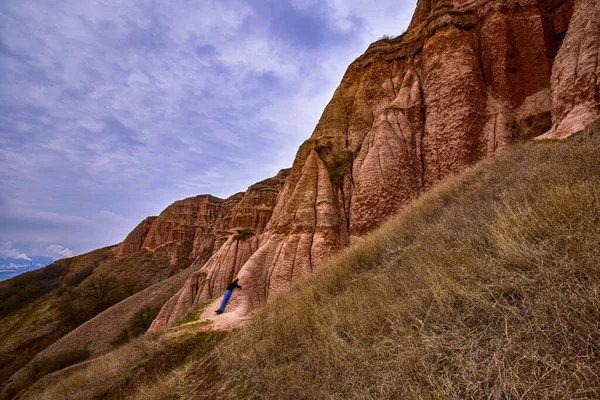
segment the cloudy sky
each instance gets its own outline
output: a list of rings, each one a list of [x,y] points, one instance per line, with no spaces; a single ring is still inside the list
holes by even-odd
[[[0,258],[5,254],[63,257],[119,242],[144,216],[157,214],[175,200],[203,193],[226,197],[291,165],[299,143],[308,138],[349,63],[361,54],[371,42],[384,35],[397,35],[407,27],[417,0],[172,0],[1,0],[0,5]]]

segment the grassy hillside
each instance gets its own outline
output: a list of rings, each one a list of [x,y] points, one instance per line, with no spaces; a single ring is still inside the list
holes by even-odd
[[[271,301],[246,327],[233,333],[212,351],[204,351],[151,379],[127,380],[127,397],[139,399],[216,398],[218,393],[227,398],[311,399],[514,398],[600,398],[600,122],[568,141],[526,143],[514,146],[507,154],[482,163],[423,196],[362,241],[334,257],[313,276]],[[135,367],[135,362],[110,363],[113,353],[88,362],[78,373],[64,372],[46,377],[43,396],[31,389],[26,398],[105,398]],[[170,339],[163,337],[158,345],[162,349]],[[110,371],[96,376],[92,371]]]
[[[527,143],[515,147],[506,155],[484,163],[422,197],[359,244],[333,259],[308,281],[274,300],[252,323],[229,340],[221,351],[221,372],[243,398],[345,399],[350,398],[394,399],[415,398],[600,398],[600,195],[600,123],[568,142]]]
[[[154,336],[142,336],[111,352],[88,362],[81,363],[54,374],[50,374],[24,390],[19,397],[26,399],[117,399],[129,398],[142,388],[158,389],[164,376],[174,373],[178,373],[185,364],[206,357],[221,340],[226,336],[226,332],[200,332],[198,333],[186,333],[167,339]]]
[[[45,348],[67,332],[77,323],[76,319],[66,315],[60,305],[69,303],[61,301],[62,295],[66,296],[66,290],[71,290],[93,273],[96,267],[105,261],[110,255],[111,247],[106,247],[72,258],[59,260],[50,265],[40,269],[22,274],[0,283],[0,386],[16,371],[34,357],[36,353]]]
[[[155,256],[146,249],[124,258],[115,259],[111,257],[114,245],[71,258],[59,260],[46,267],[22,274],[0,283],[0,389],[17,370],[24,366],[40,352],[79,326],[113,305],[148,287],[169,277],[171,270],[168,260]],[[47,369],[43,368],[35,374],[42,377]],[[55,369],[65,363],[58,363]]]

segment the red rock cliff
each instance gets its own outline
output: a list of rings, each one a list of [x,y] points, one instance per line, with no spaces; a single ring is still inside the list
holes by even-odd
[[[421,0],[406,33],[394,39],[378,41],[350,65],[310,138],[300,148],[265,231],[257,239],[258,247],[243,254],[253,253],[236,274],[239,264],[222,270],[214,259],[163,309],[155,328],[167,326],[201,298],[218,296],[229,278],[238,275],[244,290],[234,292],[228,311],[242,318],[271,296],[316,269],[327,256],[373,229],[398,209],[444,178],[504,149],[515,140],[540,136],[563,137],[573,133],[598,115],[598,44],[600,9],[597,1],[549,0]],[[169,314],[183,302],[178,298],[191,293],[193,298],[175,314]]]
[[[277,197],[289,170],[282,170],[276,176],[253,185],[245,192],[238,193],[225,200],[209,195],[201,195],[174,202],[157,217],[148,217],[137,226],[114,251],[115,257],[124,257],[144,249],[168,258],[173,265],[173,274],[195,262],[200,265],[204,264],[221,246],[236,228],[248,228],[257,233],[262,233],[271,216]]]

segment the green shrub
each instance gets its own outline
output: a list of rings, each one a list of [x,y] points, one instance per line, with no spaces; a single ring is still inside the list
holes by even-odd
[[[314,149],[317,153],[322,154],[329,150],[331,150],[332,146],[332,144],[330,141],[326,141],[328,142],[317,144],[314,148]]]
[[[112,347],[119,347],[130,341],[130,340],[143,334],[147,331],[158,314],[161,309],[156,307],[142,306],[134,315],[130,321],[128,326],[124,329],[122,331],[116,339],[111,342]]]
[[[379,41],[389,41],[394,39],[396,37],[386,34],[385,34],[376,40]]]
[[[111,341],[111,345],[116,348],[121,346],[129,342],[131,339],[128,328],[122,330],[120,334],[113,340]]]
[[[152,323],[158,314],[161,308],[145,306],[139,310],[135,313],[130,323],[130,334],[134,337],[138,336],[145,333],[150,327]]]

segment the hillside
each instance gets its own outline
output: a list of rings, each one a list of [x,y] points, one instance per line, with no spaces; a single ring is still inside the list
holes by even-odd
[[[344,399],[349,398],[395,399],[412,398],[494,399],[515,398],[600,398],[600,229],[600,120],[595,124],[593,140],[573,140],[567,143],[530,143],[518,146],[507,154],[470,170],[414,202],[362,242],[332,260],[308,282],[277,298],[245,329],[231,338],[220,350],[221,378],[227,377],[244,398]],[[190,373],[186,379],[193,382],[196,378]]]
[[[194,334],[202,325],[185,324],[168,330],[166,335],[146,338],[75,368],[50,375],[30,388],[21,398],[58,399],[120,398],[149,399],[275,398],[321,399],[478,398],[597,398],[600,394],[600,326],[600,304],[598,296],[600,266],[600,122],[564,142],[529,142],[516,145],[505,154],[481,163],[459,175],[449,179],[389,219],[382,227],[326,262],[323,268],[285,293],[276,296],[248,325],[224,338],[205,333]]]
[[[236,229],[245,228],[260,233],[270,218],[277,195],[289,170],[282,170],[278,175],[249,187],[247,191],[222,199],[208,195],[202,195],[174,202],[157,216],[145,218],[120,244],[67,259],[60,260],[47,267],[21,275],[0,283],[0,296],[2,303],[0,318],[0,387],[7,385],[5,394],[20,390],[51,371],[113,349],[116,343],[121,343],[145,332],[165,302],[181,288],[191,274],[200,269]],[[64,362],[48,369],[46,360],[64,357]]]
[[[0,283],[3,305],[0,321],[1,394],[6,399],[49,382],[63,370],[70,374],[131,340],[133,346],[162,346],[164,339],[135,339],[149,327],[148,338],[167,332],[166,339],[185,321],[204,330],[237,328],[258,313],[262,315],[232,348],[250,348],[248,337],[259,346],[241,358],[244,368],[234,373],[227,361],[217,369],[214,356],[208,368],[217,374],[220,368],[249,385],[237,389],[280,397],[276,382],[287,382],[302,397],[302,391],[325,397],[344,397],[338,393],[313,392],[337,385],[326,370],[302,371],[304,357],[347,356],[357,368],[376,355],[404,354],[404,350],[391,345],[393,335],[409,335],[422,348],[449,340],[445,335],[456,321],[440,319],[431,343],[419,342],[407,326],[417,326],[412,317],[383,302],[398,287],[397,307],[422,311],[422,305],[412,305],[405,299],[429,299],[421,327],[441,310],[440,318],[463,317],[451,307],[479,307],[491,316],[506,305],[520,304],[525,292],[512,293],[509,289],[521,267],[510,267],[518,249],[527,260],[526,282],[544,282],[531,263],[558,263],[575,254],[567,236],[561,239],[568,253],[562,254],[541,236],[549,220],[561,231],[582,227],[596,240],[587,220],[560,226],[561,206],[571,213],[580,212],[551,190],[570,180],[574,195],[592,195],[576,191],[596,174],[590,156],[598,140],[586,139],[595,128],[576,135],[582,142],[527,144],[504,158],[513,145],[532,139],[563,139],[575,134],[599,117],[600,0],[420,0],[406,33],[377,41],[350,65],[311,135],[298,149],[292,167],[225,199],[204,194],[176,201],[155,217],[144,219],[120,244],[52,264],[42,270]],[[479,397],[482,388],[465,383],[455,388],[434,380],[424,397],[460,395]],[[266,315],[259,311],[266,303],[321,270],[311,284],[323,286],[323,296],[312,289],[296,289],[297,300],[283,309],[286,296],[274,300]],[[226,285],[236,276],[245,290],[235,291],[225,313],[216,317],[213,311]],[[406,389],[370,386],[376,376],[364,381],[359,373],[355,383],[371,388],[364,396],[393,396],[416,385],[411,379]],[[488,303],[473,303],[484,298],[479,286],[462,286],[481,278],[489,268],[501,275],[490,275]],[[336,298],[328,314],[308,313],[302,304],[313,298],[317,303]],[[372,302],[366,291],[375,292],[379,306],[368,307],[357,298],[332,296],[346,289]],[[489,322],[492,333],[500,322],[486,319],[479,313],[462,325],[476,327]],[[499,158],[486,165],[451,184],[446,180],[485,160]],[[530,372],[541,379],[563,368],[555,362],[548,371],[538,366]],[[364,347],[364,361],[357,352],[372,330],[379,347]],[[530,222],[531,206],[557,213]],[[528,318],[553,315],[558,310],[535,309]],[[294,326],[306,325],[308,343],[302,343]],[[434,355],[430,364],[444,370],[453,352],[438,362]],[[348,265],[349,270],[328,261],[338,253]],[[518,323],[504,315],[505,337],[512,339],[508,325]],[[512,377],[496,377],[486,384],[496,392],[498,383]],[[456,374],[478,368],[451,363]],[[362,310],[348,320],[336,310]],[[583,208],[596,206],[593,197],[581,199]],[[582,246],[581,257],[595,257],[596,252]],[[348,370],[336,379],[349,380],[355,372]],[[380,309],[399,316],[382,320]],[[484,346],[496,346],[503,338],[493,337]],[[348,394],[354,385],[348,380],[341,388]],[[435,280],[441,292],[427,292]],[[386,368],[370,371],[385,377]],[[520,243],[531,239],[534,243],[523,249]],[[409,288],[421,288],[417,294],[406,294]],[[391,264],[403,265],[397,275]],[[368,267],[383,263],[376,273]],[[191,361],[179,356],[178,365]],[[567,273],[562,263],[555,270]],[[364,336],[352,337],[358,328]],[[342,275],[357,276],[348,282]]]

